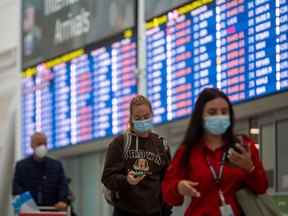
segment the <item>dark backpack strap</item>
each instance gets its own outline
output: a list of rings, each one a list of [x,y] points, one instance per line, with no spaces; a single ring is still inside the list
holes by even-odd
[[[128,131],[126,131],[123,135],[123,158],[126,158],[127,156],[127,154],[132,142],[132,134]]]
[[[162,141],[162,145],[165,151],[169,150],[169,148],[168,144],[167,139],[163,138],[165,137],[159,136],[160,140]]]
[[[159,139],[161,140],[162,146],[164,150],[165,154],[166,154],[168,155],[168,159],[170,162],[171,158],[170,147],[169,147],[167,139],[163,137],[158,135]]]

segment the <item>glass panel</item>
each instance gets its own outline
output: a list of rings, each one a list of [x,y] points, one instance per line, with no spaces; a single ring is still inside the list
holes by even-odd
[[[288,138],[287,134],[288,130],[288,120],[285,120],[277,122],[277,151],[277,156],[278,173],[277,184],[279,192],[288,192],[288,168],[287,163],[288,147],[287,138]]]
[[[71,158],[64,160],[63,163],[66,176],[71,179],[71,181],[69,185],[69,187],[73,194],[75,199],[72,203],[74,211],[79,214],[80,213],[81,205],[81,193],[82,189],[81,182],[81,175],[79,174],[80,170],[79,165],[80,167],[80,158]]]
[[[70,177],[72,180],[70,187],[73,192],[75,196],[75,201],[73,204],[74,209],[77,215],[81,215],[90,216],[101,215],[105,216],[112,215],[112,209],[110,205],[105,201],[102,193],[103,187],[101,181],[102,172],[104,164],[105,155],[102,151],[98,153],[88,154],[80,157],[70,158],[63,162],[65,169],[67,177]]]
[[[275,180],[274,182],[275,176],[275,139],[274,128],[274,124],[269,124],[265,125],[261,125],[261,145],[262,159],[264,167],[267,172],[267,174],[269,181],[269,186],[270,190],[275,191]]]

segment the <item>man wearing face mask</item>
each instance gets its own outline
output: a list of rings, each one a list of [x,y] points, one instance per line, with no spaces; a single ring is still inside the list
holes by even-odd
[[[31,137],[31,147],[34,153],[26,158],[22,160],[17,162],[14,175],[13,182],[13,196],[29,191],[36,202],[38,206],[53,206],[60,210],[65,209],[67,205],[68,187],[62,164],[58,161],[46,156],[47,152],[47,139],[44,133],[36,132]]]

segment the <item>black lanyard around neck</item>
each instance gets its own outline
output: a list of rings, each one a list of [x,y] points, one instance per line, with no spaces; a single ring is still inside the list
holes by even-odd
[[[208,158],[206,155],[206,158],[207,162],[211,173],[215,182],[217,185],[218,187],[223,176],[224,164],[226,158],[227,152],[226,150],[224,153],[223,151],[221,162],[220,169],[218,174],[217,176],[216,168],[215,170],[211,162]]]

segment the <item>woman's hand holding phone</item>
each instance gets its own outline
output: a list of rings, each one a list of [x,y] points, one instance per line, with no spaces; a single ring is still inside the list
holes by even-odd
[[[143,180],[145,176],[143,172],[142,175],[139,171],[138,173],[134,171],[129,171],[127,176],[127,180],[130,185],[136,185],[141,181]]]
[[[244,145],[237,143],[234,147],[229,149],[228,153],[228,157],[229,161],[248,172],[250,172],[254,170],[254,167],[253,162],[251,158],[251,153],[250,146],[248,145]]]

